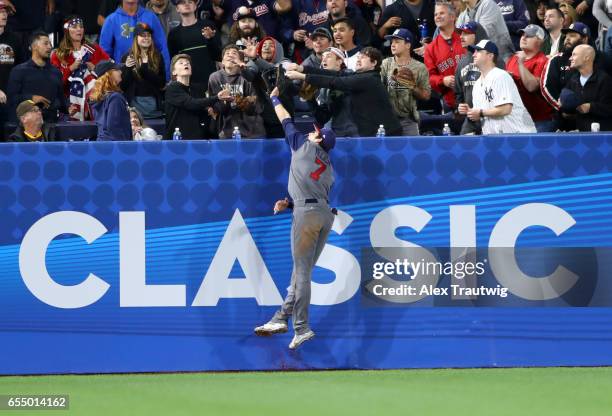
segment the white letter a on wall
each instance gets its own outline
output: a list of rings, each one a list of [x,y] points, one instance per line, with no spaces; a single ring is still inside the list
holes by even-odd
[[[194,299],[192,306],[216,306],[220,298],[255,298],[258,304],[266,306],[273,305],[278,305],[282,304],[282,298],[260,254],[243,218],[237,208],[199,289]],[[230,278],[230,274],[235,261],[239,263],[245,275],[245,278]]]

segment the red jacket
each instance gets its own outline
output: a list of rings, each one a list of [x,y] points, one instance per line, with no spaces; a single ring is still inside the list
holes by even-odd
[[[67,56],[65,62],[61,62],[58,57],[55,50],[51,54],[50,60],[51,64],[58,68],[62,74],[62,79],[66,96],[69,97],[69,84],[68,79],[71,74],[70,66],[74,63],[75,59],[72,53]],[[108,60],[110,59],[106,52],[97,44],[89,44],[95,50],[90,59],[90,61],[95,65],[101,61]]]
[[[94,73],[89,71],[84,72],[78,69],[71,71],[70,67],[75,61],[74,53],[70,53],[62,63],[54,50],[51,54],[51,64],[58,68],[62,75],[62,81],[64,89],[64,93],[67,98],[70,105],[76,105],[76,113],[71,115],[71,119],[82,120],[87,120],[92,118],[87,97],[94,85],[96,77]],[[95,65],[101,61],[110,59],[104,50],[97,44],[86,44],[82,50],[86,50],[85,56],[85,60]],[[83,80],[83,87],[71,90],[71,81],[68,80],[72,76]],[[85,69],[83,63],[80,68]],[[74,81],[72,85],[74,88]]]
[[[530,114],[534,122],[541,121],[547,121],[553,119],[553,109],[541,92],[540,88],[533,92],[529,92],[525,87],[521,79],[518,64],[518,55],[513,55],[508,61],[506,65],[506,71],[510,73],[516,84],[523,103]],[[524,62],[525,68],[534,76],[541,80],[543,73],[548,62],[548,58],[541,51],[537,54]]]
[[[456,32],[453,32],[451,45],[450,46],[440,33],[433,41],[425,47],[424,61],[429,73],[430,80],[430,84],[433,90],[443,95],[446,104],[451,108],[455,108],[455,98],[454,89],[446,87],[443,82],[443,78],[450,75],[454,76],[456,71],[457,65],[461,57],[466,51],[461,45],[460,35]]]

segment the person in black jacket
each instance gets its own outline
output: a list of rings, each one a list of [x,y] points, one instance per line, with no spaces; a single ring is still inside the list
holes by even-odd
[[[16,110],[16,114],[19,121],[19,125],[15,131],[8,138],[8,142],[30,142],[55,141],[55,125],[44,123],[41,110],[32,100],[26,100],[19,104]]]
[[[66,100],[64,92],[61,72],[49,62],[50,55],[52,48],[50,40],[47,34],[43,32],[35,32],[32,36],[30,46],[32,53],[30,60],[13,68],[10,74],[7,90],[7,94],[13,110],[21,102],[29,99],[43,106],[43,119],[48,122],[55,122],[58,118],[58,111],[66,114]],[[10,114],[15,121],[14,111]]]
[[[0,3],[0,142],[4,137],[4,123],[10,119],[9,114],[9,102],[7,94],[7,89],[10,72],[15,66],[23,62],[25,58],[25,51],[22,40],[13,32],[7,30],[7,22],[9,11],[6,3]]]
[[[162,55],[157,49],[153,41],[153,30],[147,23],[138,23],[135,28],[135,34],[132,46],[129,52],[122,57],[123,67],[123,74],[122,88],[130,105],[138,109],[145,119],[158,118],[162,117],[162,91],[166,78]]]
[[[570,61],[570,68],[579,71],[568,80],[567,91],[562,91],[560,99],[561,103],[561,110],[567,118],[572,116],[566,113],[575,113],[576,127],[581,131],[591,131],[592,123],[599,123],[601,131],[612,131],[612,78],[603,70],[593,67],[596,54],[595,49],[589,45],[579,45],[574,48]]]
[[[388,94],[381,80],[379,72],[382,59],[382,54],[376,48],[366,47],[359,52],[355,73],[331,71],[298,65],[290,65],[291,70],[286,72],[286,76],[290,79],[304,80],[311,85],[322,88],[327,88],[351,92],[351,112],[358,129],[360,135],[364,137],[374,137],[380,124],[384,125],[387,136],[402,136],[402,128],[392,109]]]
[[[420,0],[398,0],[386,6],[379,21],[378,36],[382,39],[398,28],[405,28],[415,35],[415,42],[414,47],[426,41],[421,38],[421,31],[419,27],[419,22],[427,27],[427,33],[428,37],[432,37],[435,30],[434,15],[434,1]],[[413,13],[420,10],[418,18]]]
[[[196,5],[194,1],[174,0],[173,1],[181,18],[181,24],[170,31],[168,35],[168,47],[170,56],[174,56],[178,54],[186,54],[190,56],[193,63],[193,67],[197,69],[191,78],[191,84],[193,88],[198,88],[206,92],[210,75],[217,70],[216,65],[216,61],[221,61],[221,44],[220,35],[217,33],[215,23],[209,20],[198,20],[196,16]]]
[[[176,128],[179,128],[183,139],[204,139],[209,136],[203,124],[208,117],[208,112],[210,107],[220,100],[225,101],[231,101],[231,96],[229,90],[222,90],[215,97],[205,98],[196,97],[190,86],[190,81],[192,72],[191,63],[191,57],[186,54],[178,54],[173,57],[171,64],[172,81],[167,85],[165,95],[166,123],[166,133],[163,139],[171,139]]]
[[[590,44],[590,29],[584,23],[578,22],[573,24],[568,28],[561,31],[565,37],[561,52],[554,56],[548,61],[540,79],[540,88],[543,96],[551,106],[557,110],[561,109],[559,100],[562,89],[565,87],[569,79],[577,71],[570,69],[570,58],[575,47],[579,45],[586,45]]]

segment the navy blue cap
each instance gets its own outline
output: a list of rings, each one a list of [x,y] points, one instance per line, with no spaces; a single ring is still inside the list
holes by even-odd
[[[95,66],[94,71],[94,72],[98,78],[103,76],[106,73],[111,70],[121,70],[121,66],[117,64],[111,60],[104,60],[106,61],[101,61]]]
[[[322,140],[320,144],[323,148],[325,150],[328,152],[335,147],[336,140],[336,136],[335,132],[331,129],[327,128],[320,128],[314,123],[314,127],[317,133],[321,136]]]
[[[465,32],[473,34],[476,34],[479,25],[478,23],[474,21],[470,21],[458,27],[457,30],[461,32]]]
[[[562,29],[561,32],[565,34],[569,32],[572,32],[580,34],[584,36],[588,36],[590,39],[591,35],[591,34],[590,30],[588,26],[581,22],[575,22],[570,25],[567,29]]]
[[[471,45],[467,48],[472,52],[478,51],[480,50],[484,50],[495,55],[498,55],[499,53],[498,49],[495,43],[489,40],[483,39],[475,45]]]
[[[561,110],[566,113],[576,113],[578,107],[584,103],[583,99],[575,92],[567,88],[563,88],[560,94]]]
[[[413,35],[410,30],[409,30],[405,28],[397,28],[392,34],[384,36],[386,40],[397,39],[401,39],[407,42],[412,44],[414,39]]]

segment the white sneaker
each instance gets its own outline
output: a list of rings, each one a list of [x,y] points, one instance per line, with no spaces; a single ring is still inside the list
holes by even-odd
[[[311,330],[309,330],[309,331],[303,334],[299,335],[295,334],[289,346],[289,349],[295,350],[296,349],[303,343],[311,339],[315,336],[315,333]]]
[[[270,336],[275,334],[284,333],[288,332],[288,327],[286,323],[277,323],[269,322],[261,326],[256,327],[254,330],[255,334],[259,336]]]

